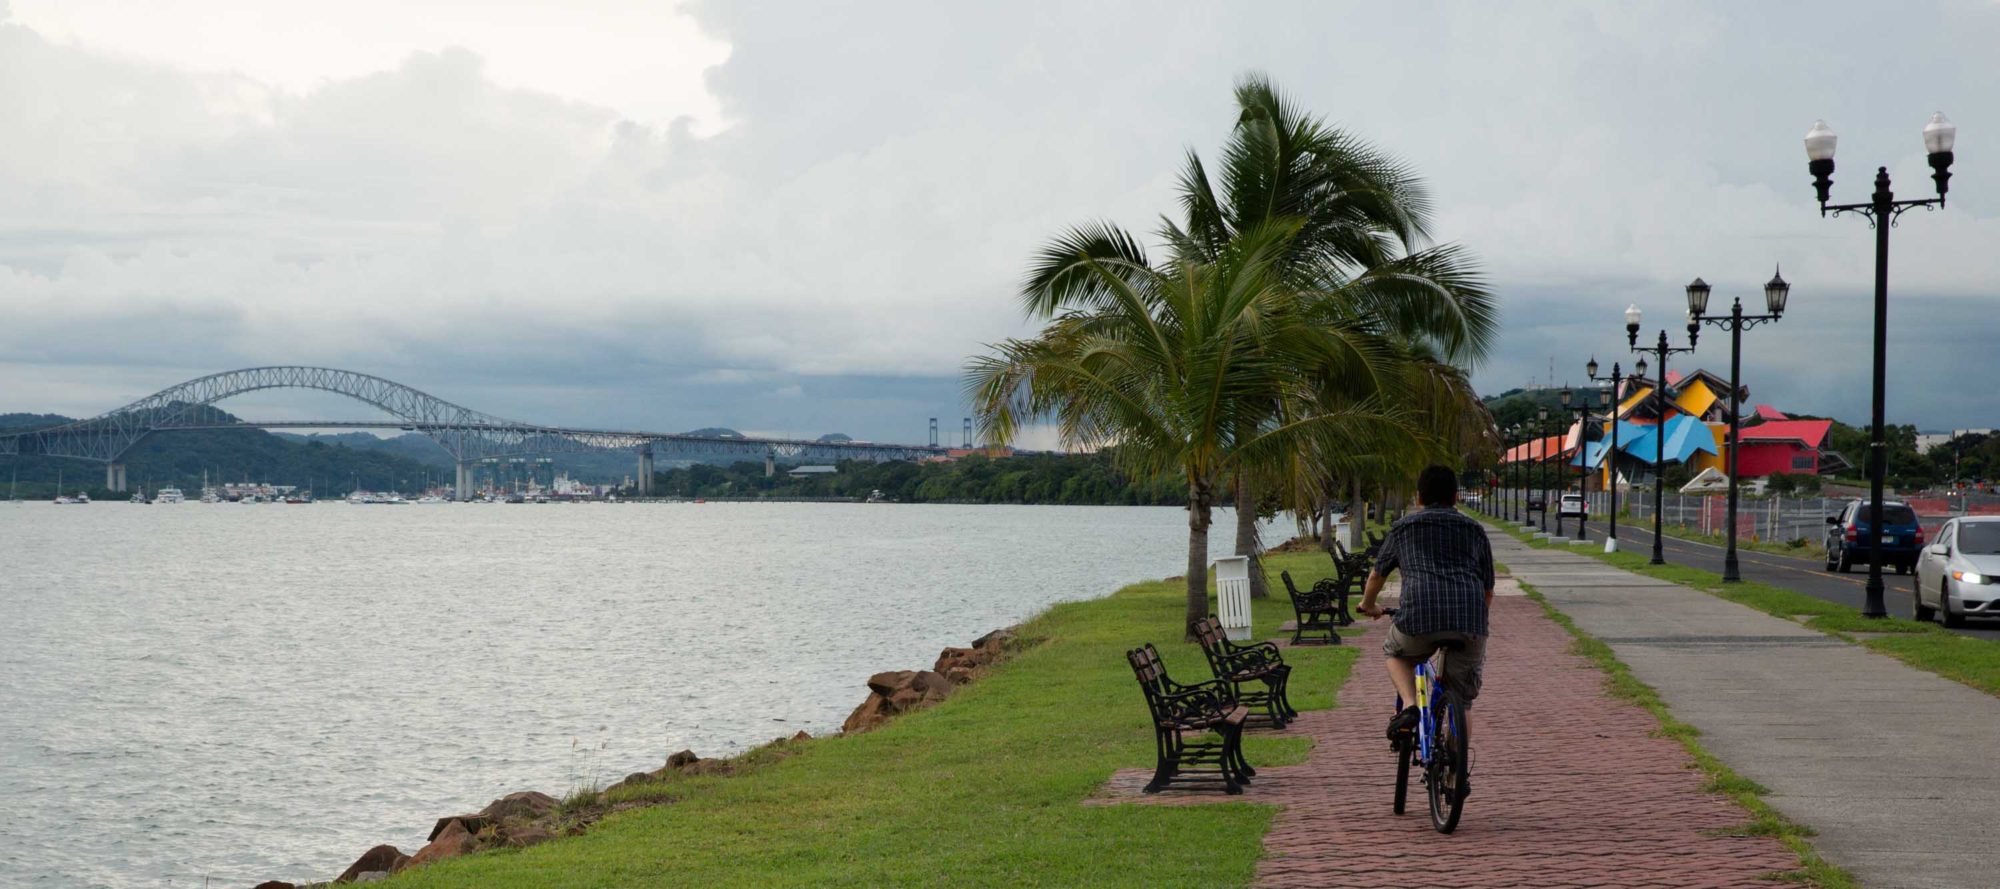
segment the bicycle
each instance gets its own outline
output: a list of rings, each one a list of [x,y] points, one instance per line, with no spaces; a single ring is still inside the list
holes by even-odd
[[[1415,669],[1419,716],[1414,737],[1397,741],[1398,762],[1394,801],[1394,814],[1405,814],[1410,767],[1413,761],[1422,767],[1433,828],[1439,833],[1453,833],[1461,817],[1465,796],[1469,789],[1470,758],[1469,729],[1463,704],[1442,679],[1447,653],[1460,648],[1456,643],[1448,643]],[[1398,694],[1395,711],[1401,712],[1406,705]],[[1384,616],[1393,616],[1397,609],[1384,609]]]

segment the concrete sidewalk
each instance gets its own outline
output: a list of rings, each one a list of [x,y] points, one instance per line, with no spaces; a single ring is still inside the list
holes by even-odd
[[[1579,628],[1609,645],[1639,679],[1653,686],[1677,717],[1701,730],[1703,746],[1739,773],[1770,788],[1769,803],[1789,817],[1820,832],[1814,844],[1828,860],[1849,869],[1868,887],[1979,887],[2000,884],[1993,836],[2000,821],[2000,778],[1991,767],[1993,745],[2000,742],[2000,699],[1793,623],[1686,587],[1626,572],[1577,553],[1535,549],[1501,533],[1491,535],[1496,558],[1575,621]]]

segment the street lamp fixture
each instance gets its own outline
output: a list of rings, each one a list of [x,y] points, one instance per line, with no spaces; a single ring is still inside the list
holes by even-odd
[[[1689,346],[1671,347],[1664,327],[1659,333],[1657,345],[1642,348],[1637,345],[1641,314],[1636,304],[1625,312],[1629,347],[1642,355],[1636,365],[1639,378],[1645,379],[1647,364],[1643,355],[1649,352],[1657,356],[1658,380],[1653,384],[1651,400],[1655,402],[1657,423],[1655,434],[1656,454],[1654,462],[1653,507],[1654,528],[1650,564],[1664,564],[1663,532],[1664,448],[1667,429],[1667,412],[1670,405],[1665,393],[1669,355],[1680,353],[1693,353],[1700,327],[1691,309],[1698,293],[1692,284],[1687,291],[1690,305],[1687,328]],[[1706,302],[1707,285],[1702,283],[1699,298]]]
[[[1740,449],[1740,403],[1742,390],[1740,380],[1741,332],[1759,324],[1778,321],[1788,300],[1789,286],[1778,272],[1764,287],[1767,315],[1744,315],[1741,298],[1735,299],[1728,315],[1706,315],[1707,287],[1698,277],[1689,287],[1689,302],[1692,310],[1696,303],[1694,291],[1697,284],[1704,290],[1701,298],[1702,310],[1695,310],[1693,317],[1704,323],[1712,324],[1731,333],[1731,347],[1729,390],[1729,433],[1726,469],[1728,480],[1727,515],[1727,539],[1723,575],[1724,582],[1740,582],[1737,534],[1737,521],[1739,498],[1738,453]]]
[[[1887,617],[1881,573],[1883,559],[1880,530],[1886,469],[1885,412],[1887,281],[1889,234],[1902,213],[1919,206],[1931,211],[1945,206],[1956,135],[1956,127],[1940,112],[1932,114],[1921,132],[1936,190],[1936,198],[1897,201],[1885,166],[1878,168],[1869,202],[1830,206],[1829,201],[1837,137],[1823,120],[1816,122],[1803,139],[1822,216],[1856,215],[1866,218],[1875,232],[1873,360],[1870,445],[1866,462],[1870,485],[1869,514],[1874,532],[1869,535],[1869,572],[1862,615],[1873,618]]]

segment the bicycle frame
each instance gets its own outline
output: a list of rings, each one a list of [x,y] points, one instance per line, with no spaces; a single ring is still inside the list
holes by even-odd
[[[1434,731],[1435,710],[1441,689],[1437,673],[1443,668],[1440,660],[1437,672],[1432,667],[1432,661],[1449,655],[1442,649],[1436,658],[1426,660],[1415,666],[1415,684],[1419,717],[1417,725],[1417,745],[1414,758],[1417,763],[1428,765],[1431,759]],[[1399,694],[1397,698],[1397,710],[1402,709],[1405,705]]]

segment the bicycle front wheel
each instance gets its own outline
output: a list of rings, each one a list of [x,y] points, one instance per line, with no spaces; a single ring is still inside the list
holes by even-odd
[[[1442,695],[1436,711],[1437,721],[1430,761],[1427,765],[1425,778],[1433,827],[1440,833],[1452,833],[1459,822],[1466,793],[1469,786],[1469,732],[1463,709],[1452,694]]]

